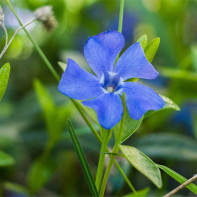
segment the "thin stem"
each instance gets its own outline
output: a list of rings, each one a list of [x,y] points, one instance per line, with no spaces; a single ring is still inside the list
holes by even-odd
[[[197,180],[197,175],[194,175],[194,176],[179,186],[167,194],[163,196],[165,197],[170,197],[185,187],[196,180]]]
[[[126,116],[126,108],[125,99],[125,95],[123,92],[123,108],[124,110],[123,115],[120,126],[119,133],[119,134],[116,140],[115,145],[113,149],[113,153],[118,153],[119,149],[119,146],[121,139],[124,128],[124,124]],[[100,197],[103,197],[104,195],[105,190],[108,178],[113,164],[115,160],[115,156],[111,156],[110,159],[110,160],[105,173],[101,187],[100,193]]]
[[[19,28],[16,30],[11,38],[7,44],[7,40],[6,39],[6,44],[3,50],[0,55],[0,60],[4,54],[7,50],[10,45],[18,32],[27,26],[31,24],[37,20],[35,19],[32,20],[23,26]]]
[[[123,18],[124,8],[124,0],[121,0],[120,2],[120,6],[119,17],[119,21],[118,30],[121,34],[122,32]]]
[[[109,139],[109,132],[111,132],[102,128],[103,132],[103,137],[102,141],[100,154],[99,159],[99,161],[97,170],[96,179],[95,183],[98,191],[100,190],[101,181],[103,176],[104,164],[105,158],[105,154],[102,153],[105,152],[107,148],[107,146]]]
[[[53,75],[56,79],[58,82],[60,79],[60,77],[59,76],[49,61],[45,55],[42,51],[37,43],[25,28],[24,29],[24,30],[26,34],[33,44],[40,55],[47,66],[49,68]],[[18,16],[16,12],[9,1],[10,0],[5,0],[5,1],[12,11],[17,19],[20,25],[23,26],[23,24],[19,17]]]

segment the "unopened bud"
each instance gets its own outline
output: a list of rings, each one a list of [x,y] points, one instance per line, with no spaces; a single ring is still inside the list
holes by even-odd
[[[0,7],[0,23],[2,23],[3,25],[4,21],[4,16],[3,11],[1,5]]]
[[[39,20],[48,31],[49,31],[55,28],[57,24],[57,23],[54,16],[53,11],[51,6],[44,6],[39,8],[38,8],[34,13],[37,20]]]

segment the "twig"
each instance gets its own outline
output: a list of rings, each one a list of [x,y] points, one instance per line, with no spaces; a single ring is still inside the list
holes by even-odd
[[[170,192],[163,196],[164,197],[170,197],[185,187],[194,181],[197,180],[197,174],[195,175],[191,178],[176,188]]]
[[[14,33],[9,42],[8,41],[7,31],[4,25],[3,24],[1,25],[3,28],[5,32],[6,36],[6,44],[0,55],[0,60],[4,54],[7,50],[10,45],[18,32],[27,26],[31,24],[38,19],[36,19],[36,18],[32,20],[23,26],[17,29]]]

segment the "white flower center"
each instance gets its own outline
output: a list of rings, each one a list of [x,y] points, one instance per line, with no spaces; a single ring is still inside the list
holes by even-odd
[[[110,86],[109,85],[106,89],[107,91],[111,93],[114,92],[114,88]]]

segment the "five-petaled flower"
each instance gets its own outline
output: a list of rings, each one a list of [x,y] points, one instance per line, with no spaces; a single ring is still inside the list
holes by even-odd
[[[115,66],[114,65],[118,55],[124,46],[125,41],[123,35],[116,31],[108,31],[89,38],[84,48],[84,53],[88,63],[96,75],[96,76],[83,70],[77,63],[70,59],[67,62],[67,68],[63,74],[58,88],[60,92],[69,97],[78,100],[85,100],[82,103],[96,111],[98,120],[101,126],[107,129],[111,129],[113,127],[121,120],[123,113],[123,105],[120,96],[124,91],[126,104],[130,117],[137,120],[141,118],[148,110],[159,110],[164,106],[164,102],[161,97],[150,88],[135,82],[127,82],[127,80],[133,78],[154,79],[158,76],[158,72],[154,68],[148,61],[145,56],[144,52],[139,42],[132,45],[124,52],[118,60]]]

